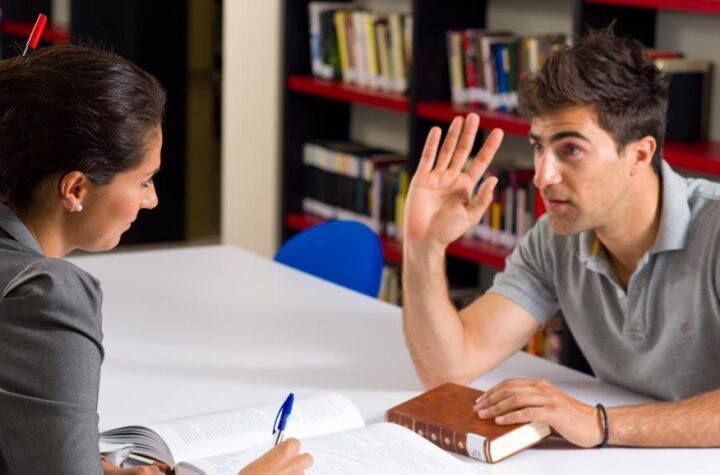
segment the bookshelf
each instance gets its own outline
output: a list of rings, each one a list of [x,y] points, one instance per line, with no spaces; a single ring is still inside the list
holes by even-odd
[[[411,0],[411,11],[414,15],[413,50],[423,54],[415,54],[410,77],[411,88],[407,96],[375,91],[352,85],[314,78],[310,73],[308,37],[307,1],[286,1],[285,5],[285,29],[282,178],[283,187],[281,222],[283,239],[296,231],[304,229],[317,218],[308,215],[305,220],[298,220],[302,190],[302,144],[306,141],[319,138],[340,140],[350,138],[350,108],[356,104],[405,113],[408,117],[407,139],[410,171],[414,169],[427,133],[433,125],[446,126],[455,116],[475,112],[481,116],[481,126],[487,129],[500,127],[506,134],[525,137],[529,129],[529,123],[517,115],[475,107],[453,105],[449,99],[445,31],[450,28],[486,27],[488,0],[469,4],[457,0],[440,3],[429,0]],[[580,34],[588,27],[602,27],[614,19],[619,33],[633,35],[649,46],[655,46],[657,11],[665,9],[702,13],[720,14],[720,1],[645,0],[576,0],[573,4],[573,26],[575,33]],[[665,146],[665,158],[675,168],[720,177],[720,142],[701,141],[692,143],[668,142]],[[505,249],[461,240],[450,246],[449,255],[498,268],[504,268],[504,258],[510,253]]]

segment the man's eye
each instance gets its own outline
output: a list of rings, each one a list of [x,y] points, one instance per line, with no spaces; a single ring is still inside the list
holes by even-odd
[[[581,149],[575,145],[569,144],[565,146],[565,152],[567,155],[574,156],[578,155],[581,153]]]

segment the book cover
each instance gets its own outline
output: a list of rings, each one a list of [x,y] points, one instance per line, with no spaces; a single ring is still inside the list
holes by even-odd
[[[550,435],[550,429],[546,424],[534,423],[501,426],[490,420],[479,419],[472,408],[476,399],[485,392],[473,388],[451,383],[446,383],[388,410],[386,414],[386,421],[399,424],[424,437],[444,449],[490,463],[495,463],[537,443]]]

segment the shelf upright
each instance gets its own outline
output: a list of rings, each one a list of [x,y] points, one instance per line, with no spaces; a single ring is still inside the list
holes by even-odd
[[[486,28],[487,0],[481,0],[470,2],[459,0],[448,0],[441,2],[434,0],[412,0],[413,22],[413,59],[410,77],[410,86],[409,99],[410,103],[409,130],[409,172],[413,173],[417,165],[428,132],[439,121],[419,116],[417,107],[420,103],[436,101],[450,101],[448,64],[446,48],[446,31],[455,28]]]
[[[289,230],[284,224],[284,217],[290,212],[300,212],[303,193],[303,167],[302,158],[303,144],[310,140],[325,139],[345,140],[349,138],[351,103],[305,93],[290,89],[287,84],[291,76],[310,76],[308,0],[284,0],[283,37],[283,77],[281,82],[283,89],[282,108],[283,106],[282,131],[281,188],[282,192],[281,211],[279,218],[283,241],[289,237]]]

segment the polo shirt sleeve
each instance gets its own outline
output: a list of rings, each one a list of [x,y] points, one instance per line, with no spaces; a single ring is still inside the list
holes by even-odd
[[[0,452],[10,473],[25,474],[43,473],[64,474],[102,474],[98,447],[98,420],[97,409],[100,369],[103,356],[100,307],[102,298],[99,283],[88,274],[66,261],[55,259],[40,259],[19,273],[5,288],[0,303]]]
[[[538,222],[520,241],[507,260],[505,269],[496,275],[492,287],[487,291],[504,296],[522,307],[535,317],[543,325],[560,310],[552,275],[553,261],[552,231],[547,220],[547,216],[543,216]]]

